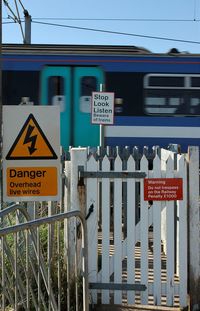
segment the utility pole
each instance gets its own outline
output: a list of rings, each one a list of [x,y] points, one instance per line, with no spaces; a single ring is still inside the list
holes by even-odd
[[[25,25],[25,29],[24,44],[31,44],[31,17],[28,12],[27,10],[24,10]]]

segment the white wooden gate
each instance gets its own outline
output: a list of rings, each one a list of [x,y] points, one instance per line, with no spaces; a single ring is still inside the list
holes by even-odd
[[[140,158],[135,158],[132,154],[125,160],[118,155],[111,157],[106,155],[102,158],[92,154],[85,164],[84,157],[80,156],[80,165],[78,175],[80,186],[80,177],[84,179],[86,187],[86,204],[88,244],[88,264],[91,299],[92,304],[125,304],[129,305],[138,304],[149,305],[147,304],[187,307],[187,265],[187,167],[185,155],[176,155],[170,151],[161,150],[150,163],[145,154]],[[179,200],[155,201],[151,202],[144,200],[144,178],[181,178],[183,187],[183,198]],[[77,204],[75,196],[73,204]]]

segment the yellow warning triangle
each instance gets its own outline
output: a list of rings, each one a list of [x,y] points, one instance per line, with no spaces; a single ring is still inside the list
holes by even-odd
[[[40,127],[33,114],[30,114],[24,124],[16,139],[13,144],[6,157],[6,160],[23,160],[44,159],[57,159],[57,156],[45,135]]]

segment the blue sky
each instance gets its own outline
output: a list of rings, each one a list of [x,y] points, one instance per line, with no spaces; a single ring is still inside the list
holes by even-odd
[[[69,1],[65,0],[16,0],[20,16],[23,20],[23,13],[22,4],[32,17],[32,34],[31,32],[32,43],[57,44],[88,44],[125,45],[138,46],[143,47],[155,53],[164,53],[175,47],[181,52],[186,51],[192,53],[200,53],[200,0],[106,0],[97,1],[89,0],[82,1],[78,0]],[[2,39],[3,43],[23,43],[23,40],[19,24],[13,22],[12,16],[12,14],[7,7],[3,3],[2,14]],[[6,0],[12,10],[17,15],[17,11],[14,0]]]

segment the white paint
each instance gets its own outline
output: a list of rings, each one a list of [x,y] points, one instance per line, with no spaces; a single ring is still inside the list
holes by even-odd
[[[110,193],[108,190],[110,186],[110,182],[109,178],[104,178],[102,181],[102,203],[103,201],[102,208],[102,282],[105,283],[109,283],[110,279],[109,263],[110,241]],[[110,162],[107,156],[105,156],[102,163],[102,171],[105,172],[109,172],[110,170]],[[109,304],[109,290],[103,290],[102,293],[102,300],[104,304]]]
[[[153,256],[154,267],[156,267],[154,270],[154,282],[155,286],[154,295],[154,304],[156,305],[160,305],[161,303],[161,206],[162,202],[160,201],[155,201],[153,205],[153,247],[154,251]],[[161,178],[161,161],[157,155],[154,160],[153,163],[154,171],[153,169],[154,177],[155,178]]]
[[[127,284],[135,284],[138,280],[135,271],[136,266],[135,263],[138,247],[137,242],[140,242],[141,248],[141,276],[140,283],[147,285],[147,290],[140,293],[140,299],[143,304],[148,304],[149,299],[149,295],[154,296],[154,304],[160,306],[163,296],[167,297],[167,306],[174,306],[174,296],[179,294],[181,307],[187,306],[187,221],[186,213],[187,205],[187,180],[185,159],[184,155],[178,156],[178,171],[174,170],[174,158],[172,152],[167,151],[161,154],[163,158],[156,157],[153,163],[153,170],[148,170],[148,161],[144,155],[140,163],[140,170],[146,173],[148,178],[159,178],[178,177],[183,178],[183,189],[184,195],[183,200],[178,202],[179,208],[179,229],[177,232],[179,242],[177,256],[179,267],[180,282],[174,283],[175,271],[175,240],[174,215],[174,201],[169,201],[155,202],[151,207],[144,199],[143,179],[132,179],[118,178],[114,179],[104,178],[87,178],[87,210],[92,201],[95,207],[94,211],[87,220],[89,249],[88,253],[89,267],[89,282],[97,282],[110,283],[110,277],[114,275],[114,283],[122,283],[122,277],[123,273],[122,264],[123,260],[127,258]],[[162,229],[161,224],[161,220],[166,222],[165,227],[167,270],[166,272],[167,280],[163,280],[161,273],[161,248],[162,240],[161,235]],[[127,235],[124,239],[122,229],[123,217],[122,210],[122,181],[127,183]],[[109,188],[110,182],[114,182],[114,245],[110,241],[110,195]],[[96,171],[101,170],[106,172],[110,171],[110,161],[106,155],[102,162],[102,169],[99,168],[99,163],[93,157],[88,161],[87,168],[88,171]],[[141,217],[139,222],[135,225],[135,198],[136,194],[135,187],[136,181],[140,183],[140,212]],[[101,290],[101,303],[105,304],[109,304],[112,291],[108,290]],[[154,269],[153,274],[153,280],[149,281],[148,274],[149,273],[148,260],[150,251],[152,253]],[[127,162],[127,172],[135,172],[136,168],[134,160],[131,155]],[[98,225],[100,218],[100,214],[102,217],[102,243],[100,248],[98,244]],[[122,304],[122,291],[118,290],[114,292],[114,304]],[[115,159],[114,166],[114,171],[118,172],[122,171],[122,162],[119,156]],[[127,291],[127,300],[129,304],[136,304],[134,291]],[[148,230],[151,225],[153,226],[153,252],[149,247],[149,240]],[[101,248],[102,260],[101,270],[98,272],[98,254],[99,253]],[[97,290],[92,290],[91,293],[93,303],[97,298]],[[162,211],[165,210],[166,216],[162,219]],[[99,191],[99,183],[102,183],[101,191]],[[102,213],[99,213],[99,207],[102,207]]]
[[[88,276],[89,278],[89,282],[93,282],[95,283],[99,280],[97,279],[98,273],[98,243],[97,245],[98,237],[98,221],[99,213],[98,194],[99,190],[98,188],[99,184],[97,178],[88,178],[85,180],[86,188],[86,216],[88,211],[93,203],[93,211],[87,220],[87,225],[88,231],[87,233],[89,250],[88,255],[88,262],[89,272]],[[98,163],[92,156],[87,163],[87,170],[93,172],[98,172]],[[97,291],[93,290],[91,294],[92,303],[97,303]]]
[[[114,180],[114,247],[115,251],[114,266],[114,282],[117,283],[122,283],[122,179],[118,178]],[[114,294],[114,303],[117,304],[121,304],[122,302],[122,291],[115,291]],[[114,167],[115,171],[119,171],[118,172],[122,171],[122,162],[119,156],[115,159]]]

